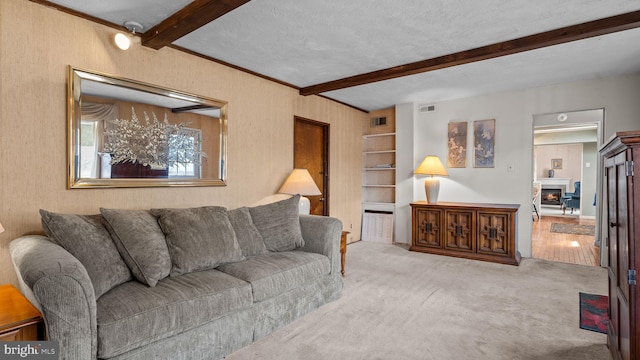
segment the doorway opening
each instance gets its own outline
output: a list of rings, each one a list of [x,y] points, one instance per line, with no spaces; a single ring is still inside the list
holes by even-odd
[[[329,124],[296,116],[294,120],[294,168],[300,168],[307,169],[316,184],[321,191],[321,195],[317,196],[306,196],[310,201],[310,214],[328,216],[329,214]]]
[[[603,264],[602,257],[606,253],[606,249],[601,249],[599,220],[602,216],[601,195],[602,183],[602,161],[597,151],[603,142],[602,133],[604,118],[604,109],[569,111],[568,112],[533,115],[533,189],[535,189],[533,198],[532,257],[552,261],[597,266]]]

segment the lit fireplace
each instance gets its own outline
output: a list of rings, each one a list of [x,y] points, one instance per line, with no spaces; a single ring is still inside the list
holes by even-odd
[[[561,205],[562,190],[560,189],[554,189],[548,188],[546,189],[542,189],[541,194],[541,204],[544,205]]]

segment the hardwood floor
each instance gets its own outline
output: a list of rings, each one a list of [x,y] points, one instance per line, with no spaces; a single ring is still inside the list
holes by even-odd
[[[595,266],[599,266],[599,249],[593,245],[595,237],[587,235],[577,235],[561,233],[554,233],[550,232],[551,223],[560,223],[594,225],[596,220],[581,220],[577,218],[548,216],[542,216],[540,219],[533,222],[532,233],[532,257],[542,259],[553,261],[576,264]]]

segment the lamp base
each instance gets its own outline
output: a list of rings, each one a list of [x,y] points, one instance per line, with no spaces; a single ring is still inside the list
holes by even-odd
[[[430,177],[426,179],[424,184],[427,203],[437,203],[439,192],[440,183],[438,178],[432,177]]]
[[[304,215],[309,215],[310,213],[310,200],[307,198],[303,196],[300,196],[299,205],[299,214]]]

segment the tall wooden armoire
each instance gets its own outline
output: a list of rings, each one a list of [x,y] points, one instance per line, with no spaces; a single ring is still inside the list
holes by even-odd
[[[640,307],[637,291],[637,276],[636,271],[640,266],[640,243],[636,245],[636,240],[640,241],[640,183],[634,190],[634,175],[640,176],[640,131],[617,132],[600,150],[604,158],[604,166],[607,196],[608,252],[609,321],[607,335],[607,344],[614,359],[638,359],[640,355],[640,330],[638,326]]]

